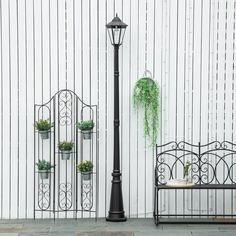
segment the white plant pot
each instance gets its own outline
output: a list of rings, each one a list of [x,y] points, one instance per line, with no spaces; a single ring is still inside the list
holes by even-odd
[[[184,181],[185,179],[186,183],[191,183],[192,182],[191,175],[189,174],[185,176],[184,177]]]
[[[87,140],[91,139],[92,135],[92,131],[90,130],[86,131],[82,131],[83,137],[83,139]]]
[[[38,171],[41,179],[48,179],[49,177],[49,172],[46,170],[40,170]]]
[[[85,181],[90,181],[91,179],[92,172],[81,172],[82,179]]]
[[[47,129],[46,131],[38,131],[41,136],[41,139],[49,139],[50,133]]]
[[[70,159],[71,151],[71,150],[67,151],[61,151],[61,159],[64,160],[69,160]]]

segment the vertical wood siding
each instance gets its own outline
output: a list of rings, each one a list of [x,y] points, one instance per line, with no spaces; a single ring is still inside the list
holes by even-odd
[[[160,108],[161,112],[158,144],[175,140],[184,140],[191,143],[229,140],[235,142],[235,60],[235,38],[236,0],[80,0],[0,0],[0,119],[0,219],[33,218],[33,172],[34,164],[33,135],[34,103],[44,103],[59,89],[67,88],[76,92],[87,104],[98,104],[99,110],[99,166],[100,170],[99,203],[99,216],[103,217],[108,213],[110,195],[113,154],[113,50],[106,32],[105,24],[113,18],[116,12],[128,26],[120,54],[120,77],[121,159],[124,206],[127,217],[152,217],[154,149],[150,147],[143,133],[143,112],[134,112],[132,105],[132,90],[136,81],[141,77],[146,70],[150,70],[161,88]],[[192,196],[184,192],[181,196],[176,193],[172,196],[163,193],[164,202],[160,210],[179,210],[176,203],[180,201],[184,211],[204,210],[214,210],[219,200],[224,200],[219,210],[234,209],[235,192],[230,194],[223,191],[216,195],[209,191],[203,194],[199,191],[192,204]]]

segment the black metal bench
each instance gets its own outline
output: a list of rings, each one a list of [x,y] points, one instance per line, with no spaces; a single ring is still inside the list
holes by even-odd
[[[154,210],[154,219],[157,226],[160,223],[236,223],[236,211],[234,199],[236,192],[236,144],[227,141],[221,142],[215,141],[202,146],[199,142],[197,146],[183,141],[181,142],[172,142],[162,145],[156,147],[155,181]],[[180,213],[175,209],[175,211],[160,210],[160,207],[163,201],[164,195],[160,200],[160,191],[170,191],[170,190],[174,191],[173,195],[175,195],[175,203],[184,205],[185,198],[189,193],[193,199],[196,194],[194,191],[198,190],[202,195],[205,189],[205,192],[207,204],[205,210],[193,209],[195,210],[185,209]],[[184,166],[187,160],[191,162],[190,175],[194,185],[190,187],[182,186],[167,186],[166,182],[172,179],[183,178],[183,172]],[[216,197],[219,190],[223,191],[222,195],[223,197],[222,201],[226,201],[226,199],[230,199],[231,202],[223,202],[222,210],[217,209],[219,203]],[[209,191],[215,195],[214,210],[209,208]],[[182,198],[176,200],[177,193],[182,190]],[[191,206],[192,208],[194,203],[191,198]],[[230,196],[226,195],[228,194],[227,190],[230,191]],[[199,199],[199,204],[201,204],[202,198]],[[225,206],[225,204],[230,205],[230,208]]]

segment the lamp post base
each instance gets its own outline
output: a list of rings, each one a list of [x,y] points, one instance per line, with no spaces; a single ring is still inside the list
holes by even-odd
[[[122,192],[121,181],[120,176],[121,178],[121,174],[119,170],[113,170],[112,177],[113,175],[111,193],[110,206],[106,220],[112,222],[123,222],[127,220],[127,219],[125,216],[125,214],[123,206],[123,201]]]
[[[109,210],[109,214],[107,218],[106,216],[106,221],[113,222],[123,222],[127,221],[127,219],[124,214],[124,211],[120,212],[110,212]]]

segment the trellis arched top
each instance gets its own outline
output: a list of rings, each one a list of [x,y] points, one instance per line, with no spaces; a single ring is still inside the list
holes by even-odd
[[[66,94],[68,93],[75,96],[76,99],[81,102],[82,105],[83,103],[83,106],[91,107],[95,107],[98,105],[92,104],[88,104],[83,101],[74,91],[67,89],[63,89],[61,90],[60,90],[57,92],[50,98],[48,102],[41,104],[34,104],[37,106],[46,106],[54,99],[58,96],[62,95],[61,94],[63,95],[63,93]]]

